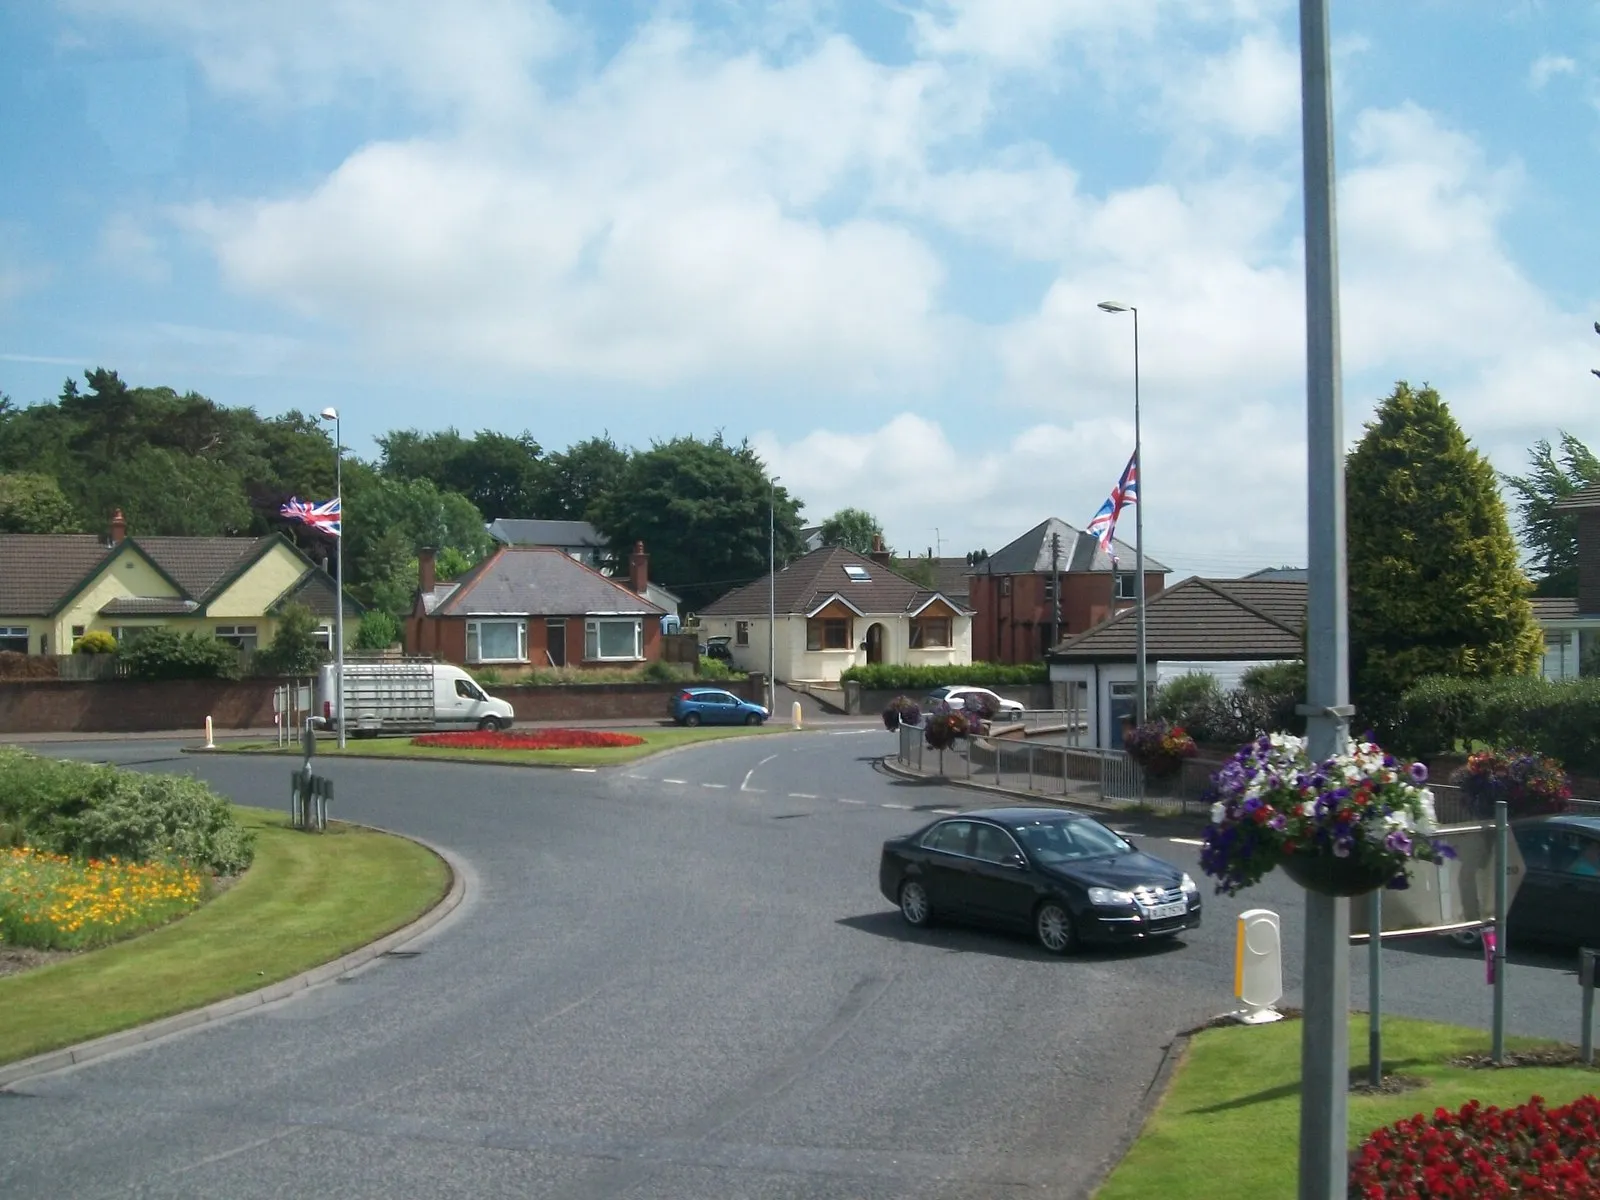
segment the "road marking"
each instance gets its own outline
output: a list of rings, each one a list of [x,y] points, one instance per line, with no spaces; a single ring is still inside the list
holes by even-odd
[[[629,779],[642,780],[648,780],[649,777],[636,773],[628,773],[624,776]]]
[[[801,793],[789,793],[789,798],[809,799],[813,800],[821,798],[815,794]]]
[[[830,736],[857,736],[868,733],[875,733],[876,729],[869,728],[869,729],[839,731],[830,731]]]
[[[597,768],[570,768],[575,773],[596,773]]]
[[[671,778],[663,778],[662,782],[670,784],[678,784],[680,785],[685,783],[685,781],[681,779]]]
[[[1171,842],[1178,844],[1197,846],[1205,846],[1204,840],[1176,837],[1167,839]]]
[[[912,806],[904,804],[889,802],[884,802],[880,806],[888,809],[909,810]]]
[[[844,798],[837,798],[837,803],[856,805],[864,805],[866,802],[859,800]]]
[[[959,810],[947,808],[937,808],[930,810],[935,813],[942,815],[959,815]]]
[[[702,783],[701,787],[708,789],[725,789],[728,785],[720,783]]]
[[[755,770],[776,758],[777,754],[772,754],[762,759],[753,767],[748,770],[740,786],[740,790],[746,792],[761,792],[763,789],[753,789],[748,786]]]

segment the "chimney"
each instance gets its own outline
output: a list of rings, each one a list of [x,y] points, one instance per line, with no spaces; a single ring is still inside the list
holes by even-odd
[[[421,593],[425,595],[432,592],[436,583],[436,550],[432,547],[421,547],[418,552],[419,582],[418,586]]]
[[[116,507],[112,515],[110,526],[110,537],[112,546],[122,543],[126,536],[126,520],[121,509]]]
[[[892,558],[891,552],[886,548],[881,534],[874,534],[871,552],[869,556],[874,562],[886,567],[890,565]]]
[[[649,586],[648,571],[649,557],[644,548],[642,541],[637,540],[629,559],[629,585],[634,592],[643,595]]]

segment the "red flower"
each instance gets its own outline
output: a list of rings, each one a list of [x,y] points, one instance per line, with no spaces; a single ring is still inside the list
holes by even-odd
[[[410,739],[415,746],[479,750],[497,749],[536,750],[622,747],[644,744],[645,739],[634,735],[606,731],[565,729],[494,732],[480,731],[425,734]]]

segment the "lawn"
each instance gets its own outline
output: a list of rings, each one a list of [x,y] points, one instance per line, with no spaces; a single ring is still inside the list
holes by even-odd
[[[317,756],[368,758],[410,758],[457,762],[471,762],[558,767],[588,767],[625,763],[680,746],[726,738],[792,732],[788,726],[737,726],[684,728],[684,727],[636,727],[616,730],[643,738],[643,744],[634,746],[548,750],[466,750],[458,748],[413,746],[408,737],[348,738],[345,750],[340,750],[333,738],[318,738]],[[299,745],[284,749],[271,742],[219,744],[219,750],[229,752],[277,753],[299,756]]]
[[[1295,1195],[1297,1179],[1301,1022],[1287,1021],[1268,1026],[1226,1026],[1202,1031],[1191,1040],[1169,1089],[1134,1145],[1097,1194],[1095,1200],[1141,1200],[1153,1196],[1181,1196],[1189,1200],[1280,1200]],[[1523,1103],[1536,1093],[1555,1106],[1596,1090],[1600,1072],[1579,1066],[1484,1069],[1449,1065],[1451,1059],[1488,1052],[1489,1036],[1482,1031],[1398,1018],[1384,1019],[1385,1068],[1389,1074],[1422,1078],[1427,1085],[1395,1094],[1349,1096],[1350,1147],[1358,1146],[1372,1131],[1401,1118],[1443,1107],[1454,1111],[1471,1098],[1502,1107]],[[1352,1065],[1365,1080],[1367,1018],[1364,1014],[1351,1016]],[[1510,1051],[1552,1044],[1508,1038]]]
[[[406,839],[334,822],[323,836],[293,831],[282,813],[240,807],[239,818],[257,834],[254,864],[233,886],[190,915],[147,934],[18,975],[0,977],[0,1062],[9,1062],[138,1025],[262,987],[330,961],[411,922],[439,901],[449,886],[449,869],[433,852]]]

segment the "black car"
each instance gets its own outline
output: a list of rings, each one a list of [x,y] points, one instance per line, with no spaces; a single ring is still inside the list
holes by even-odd
[[[1201,915],[1200,891],[1191,876],[1164,860],[1138,851],[1135,845],[1085,814],[1054,808],[1018,807],[981,810],[944,818],[883,846],[879,876],[880,889],[912,926],[923,926],[940,916],[1030,930],[1046,951],[1068,954],[1081,943],[1122,943],[1175,934],[1199,926]]]
[[[1525,872],[1508,912],[1508,946],[1526,943],[1572,946],[1600,947],[1600,816],[1565,815],[1523,819],[1512,822],[1512,831],[1525,863]],[[1476,944],[1479,934],[1474,929],[1454,936],[1459,944]]]

